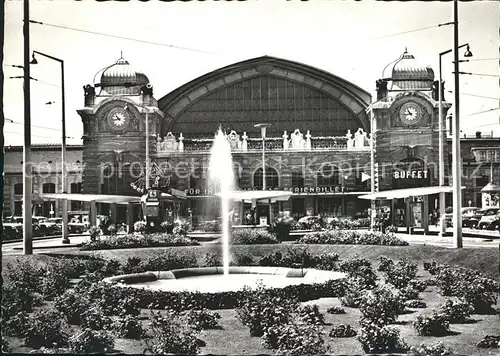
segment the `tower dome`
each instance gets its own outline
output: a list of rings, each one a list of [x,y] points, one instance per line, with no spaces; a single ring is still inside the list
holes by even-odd
[[[94,85],[101,88],[99,95],[139,95],[141,92],[141,87],[149,83],[148,77],[143,72],[135,70],[122,56],[115,63],[102,69],[96,74],[95,78],[99,77],[99,82]]]
[[[401,90],[403,91],[412,90],[417,90],[421,91],[432,90],[432,87],[434,79],[434,72],[430,65],[424,65],[418,62],[412,54],[410,54],[405,48],[405,52],[396,60],[388,64],[384,69],[381,77],[389,82],[388,90],[393,91]]]

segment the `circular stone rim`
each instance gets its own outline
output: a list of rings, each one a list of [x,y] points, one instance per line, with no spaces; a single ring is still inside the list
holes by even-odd
[[[304,284],[323,283],[325,282],[314,282],[315,278],[322,278],[328,280],[339,280],[347,277],[346,273],[334,271],[328,271],[315,269],[305,268],[270,267],[252,266],[238,267],[240,266],[233,266],[229,268],[229,274],[246,274],[269,275],[280,275],[286,278],[304,278]],[[116,283],[126,285],[147,282],[151,282],[164,279],[181,279],[187,277],[201,276],[218,274],[222,275],[224,271],[223,267],[198,267],[196,268],[189,268],[177,269],[166,271],[152,271],[114,276],[105,278],[104,281],[110,283]],[[333,278],[328,278],[330,276]]]

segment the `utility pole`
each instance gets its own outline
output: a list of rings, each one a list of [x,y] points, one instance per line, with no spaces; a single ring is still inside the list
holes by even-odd
[[[31,210],[32,206],[32,186],[31,153],[31,128],[30,105],[30,47],[29,24],[29,0],[24,0],[24,9],[23,13],[24,19],[23,29],[24,41],[24,83],[23,87],[24,93],[24,132],[23,167],[23,251],[24,255],[32,255],[32,214]]]
[[[454,0],[453,8],[454,16],[454,44],[453,48],[454,62],[454,81],[455,85],[454,96],[454,116],[453,121],[454,125],[453,130],[452,154],[453,162],[452,166],[453,188],[453,247],[458,248],[463,248],[462,233],[462,218],[461,213],[462,201],[461,178],[461,163],[460,140],[460,109],[459,82],[459,59],[458,52],[459,48],[458,31],[458,0]]]

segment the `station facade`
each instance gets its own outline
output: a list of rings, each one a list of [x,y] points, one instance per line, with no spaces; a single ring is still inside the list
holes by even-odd
[[[187,197],[181,206],[183,216],[187,211],[207,219],[215,218],[218,202],[209,178],[210,151],[215,132],[220,128],[226,133],[231,146],[234,165],[235,189],[258,190],[263,186],[263,157],[264,153],[266,189],[292,191],[291,199],[269,206],[259,206],[258,216],[273,216],[282,210],[297,218],[307,215],[338,216],[354,216],[365,213],[370,203],[357,197],[371,191],[371,179],[375,179],[376,191],[438,185],[439,157],[439,118],[438,91],[432,68],[418,63],[413,56],[406,52],[387,66],[380,79],[376,81],[377,96],[374,100],[368,92],[333,74],[296,62],[265,56],[237,63],[214,71],[187,83],[158,100],[153,95],[153,87],[144,73],[136,71],[123,57],[97,74],[98,82],[84,86],[84,107],[78,110],[83,122],[83,145],[70,149],[70,158],[76,165],[69,175],[75,186],[69,191],[94,194],[141,195],[145,188],[145,159],[148,150],[150,161],[150,185],[166,192],[172,189],[184,191]],[[465,182],[464,206],[481,206],[480,191],[486,180],[498,180],[500,162],[499,139],[482,137],[462,140],[464,163]],[[22,181],[22,168],[16,173],[19,148],[6,148],[5,213],[16,213],[19,209],[19,185]],[[437,209],[437,196],[431,196],[424,201],[426,212]],[[450,173],[449,141],[444,143],[446,176]],[[406,207],[402,201],[393,201],[391,209],[404,212]],[[255,124],[270,124],[264,140]],[[450,104],[445,101],[442,106],[443,128]],[[480,150],[488,150],[485,161]],[[119,211],[117,217],[125,216],[125,211]],[[109,207],[100,206],[102,213]]]

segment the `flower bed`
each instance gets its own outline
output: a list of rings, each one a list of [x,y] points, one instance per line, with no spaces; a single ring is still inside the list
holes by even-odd
[[[80,249],[84,251],[111,249],[137,248],[154,247],[188,246],[199,245],[198,242],[182,235],[177,235],[162,233],[154,233],[156,234],[136,235],[131,234],[127,235],[115,235],[83,243],[82,244]]]
[[[404,246],[408,245],[408,242],[398,238],[393,233],[369,232],[362,232],[350,230],[329,230],[325,231],[317,231],[306,234],[295,243],[300,244],[337,244],[370,245]]]
[[[243,245],[266,244],[275,244],[280,243],[275,234],[272,234],[265,230],[257,229],[233,229],[231,233],[230,243],[234,245]]]

